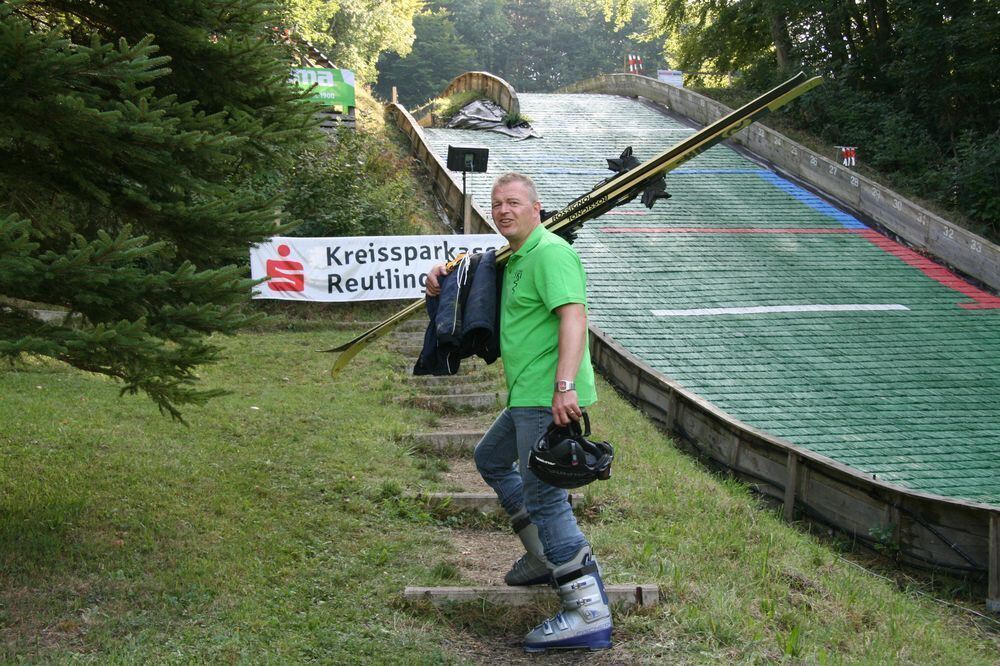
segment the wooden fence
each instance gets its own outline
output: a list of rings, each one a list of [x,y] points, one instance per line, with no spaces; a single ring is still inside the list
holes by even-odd
[[[448,86],[443,93],[443,97],[470,90],[474,90],[482,93],[502,107],[511,115],[519,115],[520,111],[519,103],[516,92],[512,86],[503,79],[489,73],[476,71],[477,72],[467,72],[456,77]]]
[[[431,180],[433,192],[445,208],[448,216],[461,230],[464,211],[463,206],[464,199],[460,180],[461,176],[448,170],[444,162],[429,148],[423,130],[409,112],[399,103],[390,103],[387,107],[397,125],[410,140],[412,153],[422,162]],[[473,201],[470,233],[498,233],[479,206]]]

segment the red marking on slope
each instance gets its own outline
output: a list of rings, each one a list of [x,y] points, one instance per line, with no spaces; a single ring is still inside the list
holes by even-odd
[[[1000,298],[978,288],[968,283],[944,267],[908,248],[903,246],[871,229],[825,228],[778,228],[774,229],[758,228],[642,227],[602,227],[600,232],[612,234],[639,233],[644,234],[743,234],[747,235],[766,234],[803,234],[807,235],[840,234],[860,235],[876,246],[898,258],[943,285],[956,291],[973,300],[973,303],[958,303],[959,307],[970,310],[1000,309]]]
[[[974,303],[960,303],[959,306],[965,309],[1000,309],[1000,297],[994,296],[966,282],[944,267],[910,249],[899,244],[873,230],[856,230],[857,233],[888,253],[892,254],[936,281],[974,300]]]
[[[856,230],[844,228],[819,228],[813,229],[801,228],[709,228],[693,227],[689,228],[681,227],[670,228],[656,227],[604,227],[599,230],[605,233],[646,233],[657,234],[680,233],[731,234],[850,234]]]

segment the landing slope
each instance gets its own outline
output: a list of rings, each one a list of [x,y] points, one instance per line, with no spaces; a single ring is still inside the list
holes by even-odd
[[[717,146],[666,178],[673,198],[649,211],[636,202],[585,225],[576,243],[589,275],[592,322],[653,367],[742,421],[888,482],[925,492],[1000,506],[1000,299],[970,286],[920,256],[874,232],[852,216],[724,146]],[[477,176],[473,194],[488,211],[488,181],[506,170],[528,173],[537,181],[544,207],[554,211],[608,175],[603,162],[631,144],[641,160],[684,138],[693,130],[636,100],[604,95],[520,94],[521,108],[544,138],[520,142],[486,132],[425,130],[436,153],[446,155],[448,145],[487,145],[491,150],[489,179]]]

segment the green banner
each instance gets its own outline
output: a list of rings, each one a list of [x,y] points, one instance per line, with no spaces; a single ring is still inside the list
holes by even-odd
[[[345,69],[317,68],[294,68],[291,79],[301,87],[306,88],[315,85],[312,94],[314,100],[322,103],[326,106],[339,107],[343,110],[355,106],[355,77],[352,71]]]

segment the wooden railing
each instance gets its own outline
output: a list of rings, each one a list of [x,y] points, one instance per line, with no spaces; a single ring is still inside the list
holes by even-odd
[[[423,130],[409,112],[399,103],[391,103],[386,106],[396,124],[410,140],[412,153],[423,163],[431,180],[434,194],[446,209],[449,219],[458,224],[458,229],[462,227],[464,197],[458,175],[449,171],[439,157],[428,146]],[[493,234],[498,233],[479,207],[473,201],[470,233],[488,233]]]
[[[444,91],[442,96],[447,97],[456,93],[471,90],[479,91],[502,107],[513,116],[519,115],[520,111],[519,103],[516,92],[512,86],[503,79],[487,72],[467,72],[455,78]]]

